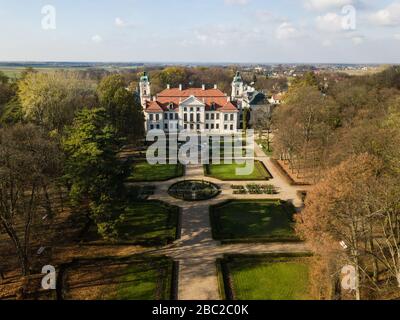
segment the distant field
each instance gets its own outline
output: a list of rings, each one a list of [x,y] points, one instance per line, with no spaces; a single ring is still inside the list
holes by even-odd
[[[10,78],[19,78],[22,72],[25,68],[26,67],[0,67],[0,71]],[[51,72],[57,70],[57,69],[60,70],[60,68],[34,68],[39,72]],[[77,70],[76,68],[73,69]]]

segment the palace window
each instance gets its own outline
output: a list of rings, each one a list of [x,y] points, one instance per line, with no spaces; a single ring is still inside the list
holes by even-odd
[[[152,114],[150,114],[150,121],[153,121],[154,119],[154,115]]]
[[[216,115],[216,119],[219,120],[220,120],[220,114],[218,112]]]
[[[187,114],[186,112],[184,115],[184,120],[186,123],[188,119]]]
[[[190,114],[190,122],[194,122],[194,114]]]
[[[228,114],[225,114],[224,116],[224,120],[227,121],[228,121]]]
[[[205,127],[208,131],[209,128],[209,124],[206,124]]]
[[[219,130],[219,124],[216,124],[216,129]]]
[[[231,114],[230,116],[230,120],[233,121],[234,121],[234,114]]]
[[[215,114],[213,112],[211,115],[211,120],[214,120],[215,118]]]
[[[209,120],[209,113],[206,113],[206,120]]]
[[[200,122],[201,120],[201,116],[198,112],[197,117],[197,122]]]
[[[230,130],[233,131],[233,127],[235,126],[231,125],[230,126]]]

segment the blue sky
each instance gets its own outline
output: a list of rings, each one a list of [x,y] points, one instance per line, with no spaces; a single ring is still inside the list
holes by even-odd
[[[207,62],[301,62],[400,63],[400,0],[190,0],[79,0],[26,0],[12,1],[0,0],[0,60],[5,61],[80,61]],[[51,5],[56,9],[55,29],[47,30],[42,29],[42,20],[45,16],[41,12],[44,5]],[[343,20],[353,22],[352,11],[342,12],[345,5],[352,5],[356,14],[356,25],[346,24],[352,28],[343,28]]]

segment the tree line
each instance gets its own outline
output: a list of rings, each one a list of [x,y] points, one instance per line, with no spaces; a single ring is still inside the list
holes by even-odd
[[[57,215],[51,194],[59,193],[61,198],[64,191],[68,193],[68,203],[73,210],[84,214],[97,225],[98,231],[105,239],[114,240],[117,236],[117,226],[121,221],[127,194],[124,183],[125,179],[130,173],[130,165],[119,158],[118,153],[123,145],[140,143],[144,135],[144,116],[138,95],[127,90],[128,84],[120,75],[109,75],[97,82],[83,78],[78,73],[67,71],[40,73],[28,68],[17,81],[12,81],[0,73],[0,231],[8,235],[14,247],[23,275],[30,275],[33,255],[31,244],[42,221],[52,220]]]
[[[400,284],[400,191],[399,183],[400,163],[400,67],[391,67],[378,74],[360,77],[350,77],[341,81],[326,82],[311,73],[297,82],[290,88],[283,105],[278,108],[273,116],[274,148],[275,156],[288,162],[293,173],[309,180],[314,186],[308,194],[303,212],[296,217],[296,230],[302,238],[310,243],[315,253],[312,271],[312,288],[316,297],[323,299],[335,298],[339,299],[352,298],[362,299],[399,298],[398,288]],[[344,291],[340,283],[342,268],[348,264],[354,267],[357,286],[353,292]]]

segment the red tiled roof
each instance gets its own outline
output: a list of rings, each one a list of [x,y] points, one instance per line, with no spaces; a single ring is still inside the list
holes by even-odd
[[[198,98],[209,97],[226,97],[226,96],[221,90],[217,89],[208,89],[204,90],[201,88],[190,88],[182,90],[178,88],[173,88],[169,89],[166,89],[157,95],[159,97],[175,97],[186,98],[192,96],[192,95]]]
[[[171,105],[174,111],[179,107],[179,104],[190,96],[194,96],[201,101],[206,105],[206,111],[210,111],[213,105],[214,105],[216,111],[225,112],[238,112],[238,110],[234,103],[235,102],[228,101],[228,97],[224,93],[218,89],[212,89],[204,90],[200,88],[194,88],[183,90],[177,89],[167,89],[158,94],[156,101],[147,102],[146,107],[146,112],[154,113],[159,112],[167,111]]]

